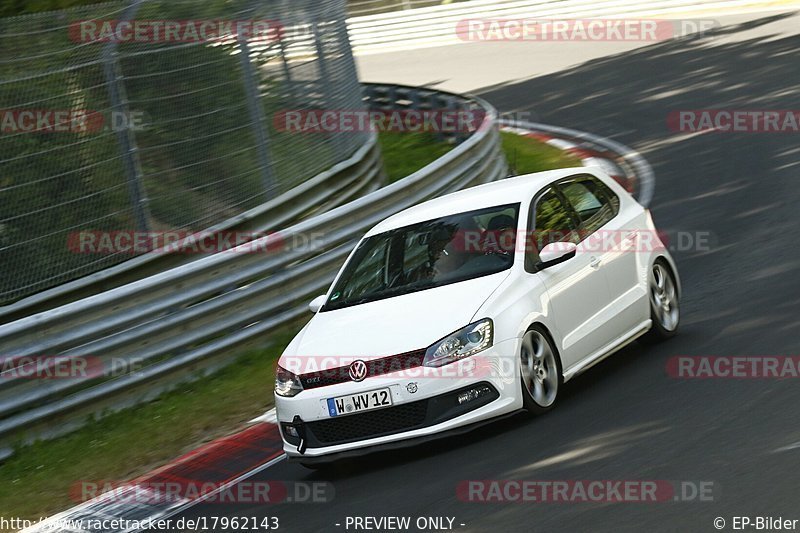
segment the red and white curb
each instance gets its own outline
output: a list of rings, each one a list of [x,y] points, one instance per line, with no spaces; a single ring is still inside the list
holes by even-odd
[[[145,522],[166,519],[192,506],[212,498],[250,477],[284,459],[283,446],[274,409],[251,421],[251,425],[233,434],[210,442],[153,471],[82,503],[68,510],[48,518],[22,531],[26,533],[41,533],[53,531],[72,532],[82,532],[87,530],[77,527],[81,522],[106,520],[121,523]],[[156,494],[151,487],[171,486],[179,488],[177,494],[185,494],[191,491],[183,489],[197,487],[214,487],[195,498],[177,498]],[[120,529],[105,529],[105,531],[133,531],[137,529]]]
[[[538,123],[501,121],[501,131],[512,133],[536,139],[578,157],[584,167],[599,167],[626,188],[643,206],[647,207],[652,199],[655,185],[655,178],[649,163],[636,151],[615,141],[601,136],[567,128]]]

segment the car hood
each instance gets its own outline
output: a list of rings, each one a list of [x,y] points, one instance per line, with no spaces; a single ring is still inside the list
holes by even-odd
[[[447,335],[469,324],[473,319],[480,307],[508,276],[510,270],[495,274],[403,295],[335,310],[317,313],[289,345],[279,361],[285,368],[288,358],[312,357],[318,370],[348,365],[355,358],[368,359],[399,354],[425,348]]]

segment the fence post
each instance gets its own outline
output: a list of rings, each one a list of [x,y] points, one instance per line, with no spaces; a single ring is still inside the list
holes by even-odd
[[[112,41],[105,46],[102,53],[104,75],[107,84],[112,113],[110,123],[116,130],[116,135],[119,147],[137,228],[137,230],[145,233],[149,232],[149,213],[148,202],[142,182],[143,177],[134,134],[129,117],[128,103],[124,87],[123,78],[118,61],[117,42]],[[144,0],[134,0],[125,9],[120,17],[121,20],[131,20],[135,15]],[[117,113],[126,118],[124,128],[116,129],[114,123],[114,117]]]
[[[294,81],[293,83],[291,72],[286,54],[285,37],[285,33],[280,33],[278,37],[278,50],[282,64],[282,68],[284,75],[290,98],[295,99]]]
[[[334,86],[327,66],[324,49],[319,34],[318,24],[315,20],[312,24],[314,43],[318,61],[320,77],[323,87],[328,89],[325,91],[326,97],[326,104],[330,111],[336,111],[336,104],[335,95],[339,88]],[[343,140],[341,136],[342,132],[333,132],[332,137],[334,149],[343,160],[345,155],[342,152],[342,144]]]
[[[339,45],[340,51],[344,59],[345,66],[347,70],[345,78],[349,80],[358,80],[358,74],[355,60],[350,42],[346,21],[343,16],[336,21],[336,34],[339,40]],[[364,91],[364,87],[361,83],[356,83],[355,90],[359,91],[360,99],[363,102]],[[363,141],[369,138],[369,132],[361,132],[363,137]]]
[[[239,35],[237,39],[245,89],[252,130],[256,141],[256,150],[261,172],[262,182],[265,194],[269,192],[275,188],[275,182],[269,157],[269,137],[266,130],[264,113],[259,98],[257,79],[250,57],[250,50],[246,39]]]

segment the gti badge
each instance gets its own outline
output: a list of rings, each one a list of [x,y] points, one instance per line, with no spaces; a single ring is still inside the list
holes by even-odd
[[[413,394],[417,392],[418,388],[418,384],[415,382],[409,382],[406,387],[408,392]]]
[[[365,379],[367,375],[367,367],[365,362],[361,360],[357,360],[350,364],[349,371],[349,375],[352,381],[359,382]]]

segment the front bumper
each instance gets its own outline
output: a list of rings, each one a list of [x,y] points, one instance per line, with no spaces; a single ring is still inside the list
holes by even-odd
[[[423,367],[406,371],[399,375],[375,376],[359,383],[349,382],[304,391],[292,398],[275,396],[279,427],[284,441],[284,450],[289,457],[311,458],[432,435],[479,422],[517,410],[522,406],[516,360],[516,338],[499,343],[480,354],[434,371]],[[332,417],[328,414],[327,399],[389,387],[392,397],[393,406],[350,415]],[[459,402],[459,395],[472,390],[480,391],[474,398]],[[287,432],[289,425],[295,429],[296,437]]]

